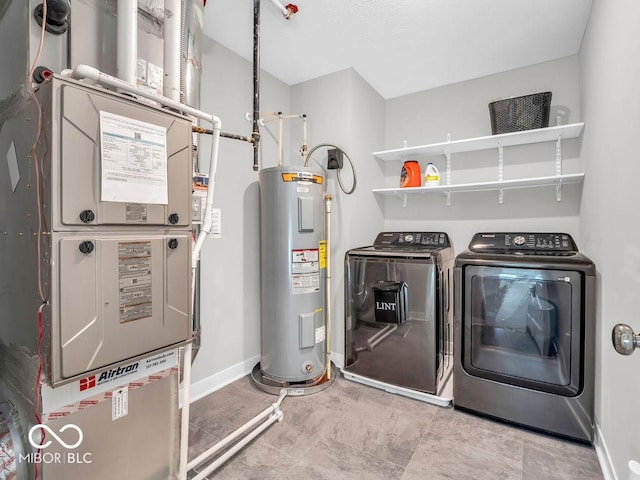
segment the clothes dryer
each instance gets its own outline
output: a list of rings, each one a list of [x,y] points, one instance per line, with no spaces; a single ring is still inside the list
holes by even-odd
[[[451,403],[451,391],[444,392],[452,370],[452,338],[453,304],[452,287],[454,254],[452,245],[447,234],[442,232],[383,232],[378,235],[373,245],[348,251],[345,257],[345,365],[342,371],[346,378],[432,403],[447,405]]]
[[[579,252],[570,235],[559,233],[504,233],[479,233],[474,236],[467,250],[456,257],[454,272],[455,295],[454,328],[454,406],[554,434],[586,442],[593,442],[595,301],[596,270],[592,261]]]

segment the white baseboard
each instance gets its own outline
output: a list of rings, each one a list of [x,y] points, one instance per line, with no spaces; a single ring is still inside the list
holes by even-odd
[[[595,431],[594,446],[600,465],[603,474],[604,480],[619,480],[615,473],[609,453],[604,438],[597,422],[595,423]]]
[[[190,404],[220,389],[249,374],[253,368],[260,360],[260,354],[255,356],[199,381],[191,384],[190,393]]]

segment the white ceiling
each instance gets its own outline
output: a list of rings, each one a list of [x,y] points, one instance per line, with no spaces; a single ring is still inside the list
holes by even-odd
[[[329,73],[352,67],[386,99],[538,63],[578,53],[591,9],[592,0],[290,0],[299,7],[299,12],[286,21],[271,0],[261,0],[261,68],[291,86]],[[205,9],[204,34],[250,61],[253,54],[253,0],[210,0]]]

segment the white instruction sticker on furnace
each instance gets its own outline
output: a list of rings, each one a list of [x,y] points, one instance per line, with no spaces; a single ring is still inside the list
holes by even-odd
[[[122,242],[118,244],[119,276],[119,318],[121,323],[152,317],[152,271],[151,242]]]
[[[100,111],[101,185],[101,201],[149,204],[168,204],[167,143],[166,128],[153,124],[103,111]]]
[[[316,292],[320,290],[320,280],[319,253],[318,249],[299,249],[292,250],[291,279],[292,294],[303,294]]]
[[[162,67],[156,65],[148,61],[147,68],[147,85],[153,89],[161,93],[163,86],[163,71]]]
[[[112,420],[114,421],[127,415],[128,413],[128,389],[124,387],[112,392]]]
[[[222,227],[221,208],[211,208],[211,220],[212,224],[211,231],[209,235],[214,238],[222,238]]]
[[[326,330],[324,325],[320,327],[315,329],[315,342],[316,344],[320,343],[324,341],[326,337]]]

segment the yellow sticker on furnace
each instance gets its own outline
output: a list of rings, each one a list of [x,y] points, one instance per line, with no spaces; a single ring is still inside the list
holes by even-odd
[[[319,244],[319,261],[320,267],[321,269],[326,268],[326,262],[327,258],[326,256],[327,254],[326,241],[320,241]]]

